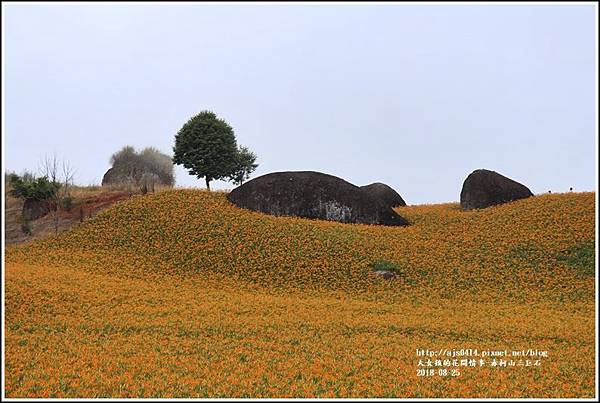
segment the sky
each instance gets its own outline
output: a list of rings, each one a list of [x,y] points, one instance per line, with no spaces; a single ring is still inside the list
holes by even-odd
[[[83,185],[99,184],[112,154],[127,144],[139,148],[151,146],[171,155],[175,134],[189,118],[203,110],[211,110],[233,126],[238,142],[257,153],[259,166],[252,177],[278,171],[311,170],[336,175],[358,186],[381,181],[395,188],[409,205],[458,201],[463,181],[475,168],[491,169],[520,182],[536,193],[596,190],[597,87],[597,7],[593,4],[498,5],[334,4],[222,5],[194,4],[20,4],[3,2],[3,163],[5,171],[35,171],[44,157],[53,154],[74,166],[76,183]],[[204,182],[176,166],[176,186],[204,188]],[[233,183],[212,182],[211,189],[232,189]]]

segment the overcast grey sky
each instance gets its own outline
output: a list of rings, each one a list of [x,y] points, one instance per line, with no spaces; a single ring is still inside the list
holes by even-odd
[[[380,180],[394,187],[409,204],[458,201],[463,180],[473,169],[493,169],[528,186],[535,193],[595,189],[596,99],[596,6],[586,5],[263,5],[140,4],[40,5],[3,3],[5,148],[5,170],[35,169],[43,155],[55,153],[76,167],[76,181],[81,184],[99,183],[109,164],[110,155],[125,145],[154,146],[171,155],[175,132],[193,115],[208,108],[232,124],[239,142],[256,152],[260,166],[253,176],[284,170],[314,170],[336,175],[359,186]],[[177,185],[202,187],[204,182],[177,168]],[[233,188],[232,184],[219,182],[214,188]]]

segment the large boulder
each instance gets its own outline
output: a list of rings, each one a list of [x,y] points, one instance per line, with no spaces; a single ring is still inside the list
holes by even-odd
[[[479,169],[472,172],[465,180],[461,191],[460,200],[461,208],[465,210],[478,209],[533,196],[532,192],[525,186],[494,171]]]
[[[121,177],[121,175],[119,175],[117,170],[111,167],[106,172],[103,177],[102,182],[102,186],[110,185],[113,184],[122,183],[125,178]]]
[[[380,201],[374,198],[356,186],[337,177],[317,172],[306,171],[296,172],[279,172],[267,174],[251,180],[231,191],[227,197],[236,206],[277,216],[290,216],[337,221],[345,223],[377,224],[394,226],[409,225],[406,220]]]
[[[367,185],[360,187],[365,191],[373,197],[382,201],[387,206],[392,208],[400,206],[406,206],[405,202],[402,198],[394,189],[387,185],[382,183],[377,182]]]

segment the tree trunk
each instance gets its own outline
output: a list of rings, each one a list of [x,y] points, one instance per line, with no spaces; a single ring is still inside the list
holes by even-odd
[[[210,185],[209,187],[210,180],[207,178],[205,178],[206,186],[207,190],[210,191]]]
[[[55,205],[54,215],[54,219],[55,233],[58,234],[59,222],[59,216],[60,202],[60,198],[56,197],[55,197],[54,201]]]

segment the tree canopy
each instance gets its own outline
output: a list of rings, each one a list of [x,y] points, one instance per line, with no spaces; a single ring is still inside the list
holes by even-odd
[[[182,165],[187,169],[190,174],[200,178],[204,178],[208,189],[210,189],[210,182],[214,180],[231,180],[242,183],[258,165],[254,163],[257,157],[245,147],[238,147],[233,128],[225,121],[217,117],[216,113],[209,111],[203,111],[188,120],[175,136],[174,156],[173,160],[175,164]]]
[[[240,185],[249,178],[250,174],[257,168],[258,164],[255,163],[257,156],[245,146],[240,146],[237,153],[236,160],[236,169],[234,173],[231,177],[231,179],[235,184]]]
[[[145,181],[159,182],[165,185],[174,186],[173,160],[167,155],[162,153],[157,149],[153,147],[147,147],[138,152],[131,146],[127,145],[112,155],[110,161],[111,165],[116,171],[114,178],[117,180],[128,182],[138,185]]]

